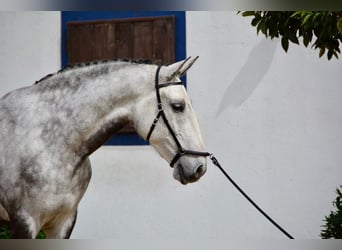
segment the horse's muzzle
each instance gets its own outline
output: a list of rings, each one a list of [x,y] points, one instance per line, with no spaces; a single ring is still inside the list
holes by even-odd
[[[179,178],[178,179],[176,175],[175,178],[177,179],[184,185],[198,181],[205,173],[206,171],[206,166],[202,164],[200,164],[191,171],[186,171],[184,166],[180,163],[176,166]]]

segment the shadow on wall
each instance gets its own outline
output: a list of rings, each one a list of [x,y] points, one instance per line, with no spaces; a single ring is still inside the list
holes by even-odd
[[[275,51],[278,43],[270,40],[263,39],[250,52],[246,62],[226,90],[221,101],[216,113],[216,117],[220,115],[227,107],[239,107],[242,103],[246,101],[256,88],[259,84],[264,76],[268,71],[275,54]]]

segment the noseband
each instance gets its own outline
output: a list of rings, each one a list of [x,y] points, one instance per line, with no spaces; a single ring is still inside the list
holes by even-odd
[[[158,112],[151,126],[148,134],[146,140],[149,142],[151,136],[160,118],[160,116],[163,120],[172,137],[176,144],[178,149],[176,154],[170,163],[171,168],[179,159],[179,158],[185,155],[202,156],[206,157],[211,155],[210,153],[206,152],[197,151],[184,149],[181,144],[169,123],[164,111],[162,105],[160,94],[160,89],[162,88],[171,86],[176,85],[180,85],[184,84],[181,81],[177,82],[171,82],[160,84],[159,83],[159,74],[161,67],[160,65],[157,69],[155,79],[155,84],[157,103]]]

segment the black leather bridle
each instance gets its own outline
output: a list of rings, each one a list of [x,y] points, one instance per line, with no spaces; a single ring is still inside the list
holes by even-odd
[[[163,118],[164,123],[169,131],[177,146],[177,152],[176,154],[170,163],[170,166],[173,167],[175,163],[179,160],[179,158],[185,155],[202,156],[206,157],[211,155],[210,153],[206,152],[197,151],[184,149],[181,144],[169,123],[164,111],[162,105],[160,94],[160,89],[162,88],[171,86],[176,85],[180,85],[184,84],[181,81],[177,82],[171,82],[159,84],[159,74],[161,67],[160,65],[157,69],[155,79],[155,84],[157,103],[158,112],[153,122],[147,135],[146,140],[149,142],[151,136],[161,116],[162,120]]]
[[[185,155],[189,155],[209,157],[213,163],[213,164],[217,166],[225,176],[240,193],[268,220],[284,234],[290,239],[294,239],[292,235],[291,235],[286,231],[267,214],[242,190],[239,186],[228,174],[222,167],[215,156],[211,153],[184,149],[181,144],[177,138],[166,117],[163,109],[160,94],[160,88],[166,87],[174,85],[182,85],[182,81],[176,82],[171,82],[167,83],[159,84],[159,74],[161,67],[160,65],[156,72],[155,81],[155,85],[158,111],[157,115],[152,124],[146,139],[148,142],[161,116],[169,131],[174,140],[176,144],[178,149],[176,154],[170,163],[171,168],[179,159],[179,158]]]

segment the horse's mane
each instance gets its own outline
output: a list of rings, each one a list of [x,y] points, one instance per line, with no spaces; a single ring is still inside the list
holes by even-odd
[[[40,79],[41,80],[35,81],[36,82],[33,84],[37,84],[51,77],[64,72],[68,70],[86,67],[88,66],[99,65],[107,63],[118,62],[125,62],[133,64],[150,64],[148,65],[154,64],[158,64],[152,60],[144,59],[108,59],[106,60],[101,60],[83,63],[72,64],[68,64],[58,71],[54,73],[49,74]]]

